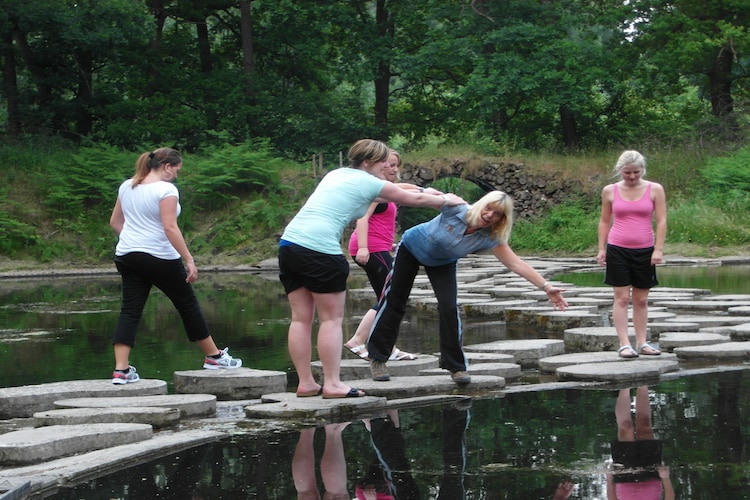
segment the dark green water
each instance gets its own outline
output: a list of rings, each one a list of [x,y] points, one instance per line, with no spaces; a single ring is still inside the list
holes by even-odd
[[[470,408],[443,406],[399,411],[400,430],[391,429],[382,418],[374,420],[371,435],[361,420],[329,429],[280,431],[271,435],[239,435],[110,475],[49,497],[57,499],[194,499],[297,498],[293,469],[301,485],[305,462],[321,495],[325,487],[321,474],[344,482],[347,498],[356,498],[356,488],[383,476],[374,449],[392,466],[399,498],[550,499],[559,481],[569,477],[576,485],[571,498],[606,498],[606,462],[610,456],[610,441],[616,438],[614,409],[617,390],[558,390],[554,391],[511,393],[495,399],[474,400]],[[110,378],[113,364],[110,336],[116,322],[119,303],[119,279],[115,277],[4,281],[0,283],[0,387],[78,379]],[[658,438],[663,441],[663,456],[679,499],[750,498],[750,468],[747,461],[750,430],[750,373],[739,371],[667,380],[650,387],[652,417]],[[249,367],[288,371],[291,386],[295,381],[285,344],[290,312],[276,277],[203,273],[196,287],[205,314],[219,346],[226,346]],[[155,291],[145,312],[131,360],[143,377],[171,380],[173,371],[200,368],[203,359],[196,346],[187,342],[177,316],[168,300]],[[711,289],[715,294],[748,293],[749,266],[705,268],[659,268],[661,286]],[[417,352],[437,351],[434,319],[410,313],[406,318],[398,346]],[[524,336],[523,332],[507,332],[503,324],[466,323],[466,344]],[[352,302],[348,303],[345,336],[351,333],[369,304]],[[601,277],[595,274],[554,277],[578,285],[601,286]],[[352,287],[364,286],[363,277],[352,277]],[[327,458],[344,456],[338,466]],[[309,439],[312,446],[297,446]],[[307,450],[309,461],[301,460]]]

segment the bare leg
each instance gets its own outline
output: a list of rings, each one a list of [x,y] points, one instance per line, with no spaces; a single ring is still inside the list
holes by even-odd
[[[346,474],[347,466],[345,458],[341,433],[350,423],[329,424],[325,426],[326,439],[323,454],[321,458],[321,475],[325,489],[324,498],[349,498],[347,487],[347,478]]]
[[[305,392],[316,391],[319,386],[313,376],[311,367],[312,349],[312,324],[315,311],[315,305],[313,294],[306,289],[300,288],[288,294],[288,298],[292,312],[292,320],[289,327],[288,338],[288,347],[290,355],[299,379],[297,392]]]
[[[320,294],[316,293],[312,294],[316,305],[320,324],[317,341],[318,356],[323,367],[324,378],[323,391],[324,395],[345,395],[351,388],[340,381],[340,368],[343,334],[342,326],[345,304],[345,291],[341,292]],[[308,371],[310,369],[308,360]]]
[[[354,335],[346,343],[346,347],[353,348],[367,343],[368,338],[377,313],[374,309],[369,309],[363,317],[356,330]]]
[[[633,288],[632,293],[633,319],[637,347],[643,346],[647,341],[648,304],[648,299],[649,289],[643,289]],[[648,354],[652,352],[644,352]]]
[[[117,370],[124,370],[128,369],[129,365],[129,355],[131,351],[131,346],[125,344],[118,343],[114,344],[115,368]]]
[[[346,347],[350,349],[354,349],[367,343],[371,329],[378,312],[373,309],[369,309],[363,317],[354,334],[345,344]],[[407,360],[414,359],[415,355],[402,351],[400,351],[395,345],[391,353],[399,352],[399,357]],[[366,347],[362,350],[356,353],[361,356],[366,351]]]
[[[199,340],[196,343],[198,344],[202,351],[206,356],[218,355],[221,351],[216,345],[211,335],[205,339]]]
[[[641,386],[636,389],[635,406],[635,432],[636,440],[654,440],[654,431],[652,425],[651,414],[651,410],[648,393],[648,386]]]
[[[630,389],[621,389],[619,392],[615,407],[615,413],[618,431],[617,438],[618,441],[634,441],[635,439],[634,427],[631,417],[631,410]]]
[[[315,461],[313,443],[316,428],[309,428],[300,431],[300,436],[292,460],[292,474],[295,488],[298,494],[298,499],[319,499],[320,495],[317,488],[315,469]]]
[[[630,345],[630,340],[628,334],[628,307],[630,299],[630,286],[624,287],[614,287],[613,317],[613,321],[617,334],[620,347]]]

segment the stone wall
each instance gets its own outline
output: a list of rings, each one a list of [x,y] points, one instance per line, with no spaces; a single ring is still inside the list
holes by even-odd
[[[401,181],[427,187],[440,178],[451,177],[458,177],[474,182],[486,191],[499,190],[506,192],[513,198],[517,217],[526,218],[543,213],[550,207],[569,199],[575,192],[570,181],[564,180],[554,173],[530,173],[523,164],[509,163],[494,163],[478,158],[467,160],[434,159],[427,164],[419,165],[405,162],[400,171]],[[466,200],[471,202],[476,200]]]

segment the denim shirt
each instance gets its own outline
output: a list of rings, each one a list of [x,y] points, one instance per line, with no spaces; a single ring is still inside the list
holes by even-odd
[[[469,205],[454,206],[442,208],[440,214],[431,220],[408,229],[403,235],[401,242],[419,261],[424,266],[440,266],[452,263],[469,254],[492,248],[504,243],[491,237],[488,228],[481,229],[471,234],[465,234],[468,225],[465,218]]]

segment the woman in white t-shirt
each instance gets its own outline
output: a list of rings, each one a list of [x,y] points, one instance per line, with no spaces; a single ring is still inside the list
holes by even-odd
[[[182,158],[178,151],[170,148],[159,148],[154,151],[141,154],[136,163],[135,175],[121,184],[118,191],[118,197],[110,219],[110,225],[119,236],[115,254],[115,264],[122,279],[122,306],[113,338],[115,365],[112,382],[117,385],[136,382],[140,379],[135,368],[129,364],[129,355],[135,341],[136,330],[151,289],[154,285],[164,292],[179,312],[189,340],[197,343],[205,355],[203,367],[207,369],[236,368],[241,367],[241,360],[230,356],[227,349],[219,350],[211,336],[191,284],[196,280],[198,271],[177,223],[181,209],[178,189],[173,183],[182,167]]]

